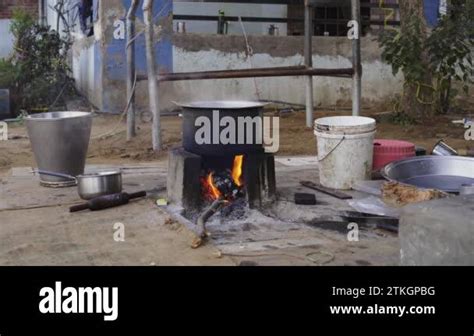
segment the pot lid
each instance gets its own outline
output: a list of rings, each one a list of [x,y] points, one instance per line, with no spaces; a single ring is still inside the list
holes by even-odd
[[[233,100],[217,100],[215,101],[200,101],[186,102],[180,103],[182,102],[173,102],[178,106],[186,108],[203,109],[238,109],[257,108],[261,108],[269,104],[267,103],[253,101]]]

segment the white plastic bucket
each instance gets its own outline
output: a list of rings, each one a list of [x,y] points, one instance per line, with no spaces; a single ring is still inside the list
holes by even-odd
[[[376,130],[376,122],[373,118],[345,116],[346,117],[332,117],[322,118],[315,121],[315,134],[317,138],[320,182],[324,187],[347,190],[351,188],[358,181],[371,179],[373,160],[373,147]]]

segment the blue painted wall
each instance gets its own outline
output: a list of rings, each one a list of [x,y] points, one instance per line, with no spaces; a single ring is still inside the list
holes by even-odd
[[[113,36],[105,36],[107,42],[101,63],[103,64],[104,68],[103,74],[105,79],[115,81],[126,81],[126,40],[114,39]],[[173,52],[171,36],[163,33],[155,47],[156,55],[156,62],[159,72],[172,72],[173,68]],[[146,51],[144,34],[143,34],[135,41],[136,55],[136,66],[137,74],[144,76],[147,72]],[[158,21],[171,15],[173,11],[173,4],[172,0],[155,0],[153,17]],[[124,104],[118,103],[115,98],[104,95],[103,100],[103,109],[106,111],[115,111]],[[137,12],[137,21],[143,22],[143,12],[141,6]],[[129,8],[132,0],[122,0],[125,9]],[[125,22],[125,16],[117,19],[119,19]],[[158,41],[158,35],[154,36]]]
[[[430,27],[434,27],[438,25],[439,12],[440,4],[440,0],[424,0],[424,7],[425,17],[427,22]]]

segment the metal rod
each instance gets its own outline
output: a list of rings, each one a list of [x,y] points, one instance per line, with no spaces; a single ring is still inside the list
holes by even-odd
[[[194,80],[217,79],[251,78],[254,77],[277,77],[300,76],[309,76],[307,75],[317,76],[351,78],[353,74],[353,68],[321,69],[305,68],[307,67],[293,69],[291,68],[280,68],[267,68],[253,69],[235,70],[215,71],[193,72],[173,73],[163,74],[157,77],[160,82],[171,81]],[[138,76],[138,81],[147,80],[147,76]]]
[[[126,47],[127,69],[127,99],[130,101],[127,113],[127,141],[129,141],[136,136],[135,103],[135,78],[136,74],[135,65],[135,29],[136,13],[139,6],[139,0],[133,0],[127,13],[126,20],[126,40],[127,42]]]
[[[362,81],[361,51],[361,41],[360,37],[361,33],[361,21],[360,4],[360,0],[351,0],[352,14],[352,19],[358,23],[356,27],[359,31],[357,33],[357,38],[352,39],[353,63],[353,92],[352,96],[353,114],[355,116],[359,116],[361,113],[361,103]]]
[[[308,1],[305,1],[305,25],[304,52],[305,64],[308,69],[312,67],[313,64],[312,59],[312,48],[313,26],[313,9],[309,6]],[[313,78],[311,74],[309,74],[306,79],[306,126],[310,128],[313,127],[314,110],[313,87]]]

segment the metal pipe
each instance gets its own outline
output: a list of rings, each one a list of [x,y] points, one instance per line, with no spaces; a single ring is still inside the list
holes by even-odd
[[[175,73],[163,74],[157,77],[160,82],[169,81],[194,80],[215,79],[228,79],[241,78],[264,77],[277,77],[300,76],[306,76],[310,75],[315,76],[332,77],[351,78],[353,74],[353,68],[321,69],[308,69],[304,67],[300,69],[276,68],[266,68],[246,70],[236,70],[214,71],[197,72]],[[147,80],[147,76],[139,76],[137,80]]]
[[[135,104],[135,78],[136,74],[135,63],[136,56],[135,55],[135,30],[136,14],[140,1],[138,0],[132,0],[132,2],[126,16],[126,48],[127,70],[126,88],[127,92],[127,98],[130,103],[129,104],[127,114],[127,141],[129,141],[136,136],[136,126],[135,113],[136,109]]]
[[[220,75],[226,78],[234,78],[232,77],[228,77],[230,72],[236,75],[236,76],[255,73],[255,71],[259,71],[290,70],[302,70],[306,69],[306,66],[303,65],[299,66],[276,67],[262,68],[249,68],[245,69],[223,70],[204,71],[190,72],[168,73],[163,74],[158,76],[159,81],[172,81],[176,80],[199,79],[219,79]],[[148,77],[143,75],[137,75],[137,81],[143,81],[148,79]]]
[[[360,40],[362,26],[360,8],[360,0],[351,0],[352,14],[352,20],[357,22],[356,28],[358,29],[357,38],[352,39],[353,63],[353,91],[352,96],[353,116],[359,116],[361,112],[361,102],[362,80],[361,52],[361,38]]]
[[[305,2],[305,23],[304,27],[305,31],[304,46],[304,52],[305,64],[308,69],[312,68],[313,63],[312,60],[312,48],[313,26],[313,9],[309,5],[307,0]],[[310,128],[313,127],[314,110],[313,83],[313,78],[311,74],[309,74],[306,79],[306,126]]]

